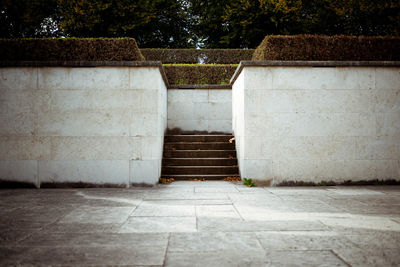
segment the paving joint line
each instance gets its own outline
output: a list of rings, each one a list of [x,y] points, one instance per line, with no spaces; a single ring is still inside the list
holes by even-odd
[[[168,235],[167,245],[165,251],[164,258],[162,266],[166,266],[166,260],[169,248],[170,239],[172,234],[170,231]]]
[[[330,250],[333,255],[334,255],[348,266],[351,267],[352,265],[350,264],[342,258],[339,254],[340,253],[338,253],[333,249]]]

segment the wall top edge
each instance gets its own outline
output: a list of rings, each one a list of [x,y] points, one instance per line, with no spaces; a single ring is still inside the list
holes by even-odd
[[[248,66],[313,66],[318,67],[325,66],[329,67],[344,66],[400,66],[400,61],[241,61],[239,65]]]
[[[276,66],[299,67],[358,67],[400,67],[400,61],[241,61],[230,81],[231,86],[234,83],[244,67],[272,67]]]
[[[0,61],[0,68],[13,67],[107,67],[105,66],[114,67],[157,67],[159,70],[166,87],[169,88],[168,80],[163,67],[161,61]]]
[[[206,89],[225,89],[229,90],[232,89],[232,86],[230,85],[210,84],[205,84],[197,85],[188,84],[184,85],[170,85],[170,88],[168,89],[178,89],[182,90],[189,89],[197,89],[201,90]]]

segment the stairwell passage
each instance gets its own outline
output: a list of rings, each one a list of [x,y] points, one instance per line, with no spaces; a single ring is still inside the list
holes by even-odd
[[[228,142],[234,136],[230,135],[166,135],[164,141],[163,164],[161,177],[166,178],[173,178],[176,180],[190,180],[194,179],[215,180],[220,180],[226,177],[239,176],[239,172],[234,141]]]

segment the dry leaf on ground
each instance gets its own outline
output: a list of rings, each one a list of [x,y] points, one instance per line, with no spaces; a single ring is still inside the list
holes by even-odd
[[[226,177],[222,180],[227,181],[241,181],[241,178],[239,177]]]

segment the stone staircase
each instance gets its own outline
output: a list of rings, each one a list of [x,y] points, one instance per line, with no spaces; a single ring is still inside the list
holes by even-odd
[[[230,143],[229,140],[234,137],[230,135],[165,135],[161,178],[174,178],[174,180],[191,180],[195,179],[214,180],[220,180],[227,177],[239,177],[239,172],[235,147],[235,142]]]

